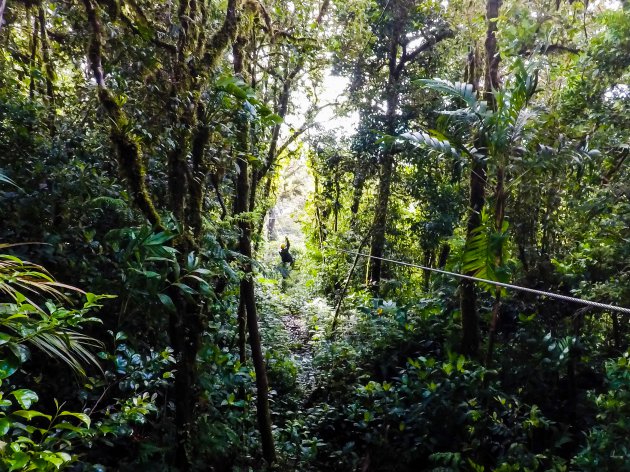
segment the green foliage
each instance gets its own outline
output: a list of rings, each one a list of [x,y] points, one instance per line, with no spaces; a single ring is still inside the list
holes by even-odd
[[[0,240],[37,244],[1,246],[0,294],[0,470],[268,470],[260,454],[256,376],[248,349],[246,362],[239,360],[239,281],[246,274],[254,280],[279,470],[462,471],[627,470],[629,422],[628,327],[621,316],[503,290],[500,308],[486,289],[477,293],[480,333],[486,338],[494,305],[498,309],[493,370],[459,354],[461,308],[455,279],[384,262],[379,298],[374,298],[365,283],[367,261],[343,251],[368,251],[385,161],[393,159],[383,253],[386,257],[630,307],[629,104],[630,18],[626,2],[504,0],[496,22],[501,75],[498,90],[483,91],[485,29],[484,2],[375,0],[235,2],[158,2],[147,1],[53,2],[8,2],[2,22],[0,64]],[[298,194],[308,202],[290,217],[300,222],[306,243],[295,243],[296,265],[281,278],[265,244],[265,214],[276,202],[281,207]],[[471,166],[483,166],[486,199],[479,228],[466,228]],[[245,212],[233,213],[244,176],[252,192]],[[249,225],[259,247],[251,259],[238,241]],[[183,397],[192,419],[180,424]],[[103,74],[103,83],[86,76],[86,67]],[[284,178],[306,162],[309,170]],[[329,331],[338,306],[338,330]],[[434,45],[429,43],[441,33],[449,38]],[[192,458],[182,466],[182,448]],[[97,22],[85,12],[94,5]],[[239,174],[245,160],[249,175]]]
[[[599,394],[592,394],[597,408],[596,425],[589,431],[585,447],[574,459],[574,464],[582,470],[588,471],[601,470],[628,470],[628,457],[630,453],[630,444],[627,436],[630,400],[630,354],[626,352],[625,356],[606,362],[607,392]]]
[[[24,388],[15,388],[11,378],[31,357],[29,345],[38,348],[53,358],[63,361],[78,373],[85,375],[84,365],[98,363],[89,349],[102,346],[96,339],[75,331],[90,322],[101,322],[98,318],[85,316],[94,309],[101,306],[100,301],[112,297],[86,294],[86,301],[82,309],[69,309],[60,307],[49,301],[45,301],[45,309],[26,298],[18,289],[26,289],[38,296],[54,295],[61,299],[66,297],[58,290],[63,287],[72,288],[56,282],[41,267],[25,263],[15,256],[2,255],[0,269],[0,289],[12,299],[12,303],[0,302],[0,356],[0,379],[2,387],[0,394],[0,434],[4,445],[0,453],[1,469],[9,471],[24,470],[59,470],[65,468],[77,459],[71,447],[76,443],[94,434],[90,431],[91,419],[86,413],[66,411],[55,399],[56,413],[49,415],[31,408],[40,399],[35,391]],[[72,419],[79,421],[78,425],[73,424]]]

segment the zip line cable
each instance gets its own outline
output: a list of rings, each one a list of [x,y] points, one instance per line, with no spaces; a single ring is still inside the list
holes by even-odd
[[[380,257],[372,256],[368,254],[336,248],[338,251],[357,256],[362,256],[409,267],[417,268],[446,275],[463,279],[490,284],[508,289],[516,290],[549,297],[569,302],[600,308],[605,310],[614,311],[630,315],[630,308],[621,307],[559,294],[515,285],[461,274],[401,261]]]

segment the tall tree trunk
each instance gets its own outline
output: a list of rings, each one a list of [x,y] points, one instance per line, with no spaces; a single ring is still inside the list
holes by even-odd
[[[262,238],[262,233],[264,225],[264,221],[267,211],[267,209],[271,207],[269,203],[272,191],[274,176],[275,172],[270,172],[265,177],[265,183],[260,200],[264,206],[263,208],[255,230],[255,236],[254,251],[257,252]]]
[[[359,209],[362,196],[364,188],[365,181],[367,176],[367,172],[362,164],[363,163],[358,162],[355,168],[355,175],[353,185],[354,190],[353,193],[352,203],[350,208],[352,221],[354,222]]]
[[[499,163],[497,170],[497,180],[495,192],[495,231],[502,232],[505,213],[506,199],[507,194],[504,187],[505,177],[505,170],[504,163]],[[492,361],[494,347],[496,336],[496,331],[501,304],[501,287],[495,287],[495,298],[490,326],[488,336],[488,344],[485,364],[488,369]],[[497,266],[503,265],[502,254],[503,248],[499,247],[496,259]]]
[[[51,49],[46,28],[46,16],[44,7],[41,1],[37,4],[42,51],[42,56],[45,74],[46,92],[46,104],[48,108],[48,122],[47,124],[51,135],[54,136],[56,132],[55,121],[54,82],[55,75],[53,66]]]
[[[204,113],[204,106],[199,103],[197,115],[200,122],[195,132],[192,142],[191,156],[192,168],[191,180],[189,178],[189,197],[190,203],[187,216],[189,224],[196,238],[200,236],[202,232],[203,215],[204,200],[206,192],[206,185],[209,169],[205,157],[206,149],[210,139],[210,128],[207,123],[202,121]]]
[[[438,260],[438,268],[443,269],[445,266],[447,262],[450,252],[451,248],[448,242],[446,242],[442,244]]]
[[[247,219],[239,219],[239,251],[246,259],[243,268],[244,275],[240,284],[240,294],[241,302],[245,307],[252,359],[256,376],[257,398],[257,415],[262,444],[263,456],[269,465],[276,459],[268,395],[269,387],[260,336],[255,299],[253,273],[251,261],[252,255],[252,248],[251,239],[252,233],[251,222]],[[251,178],[249,166],[246,156],[249,150],[249,124],[247,116],[239,116],[237,143],[239,154],[237,161],[239,171],[236,184],[235,214],[238,215],[249,211]],[[234,61],[234,72],[238,75],[242,74],[244,59],[242,53],[243,42],[237,39],[233,47]]]
[[[394,156],[392,146],[387,146],[383,152],[380,170],[379,189],[372,227],[372,238],[370,250],[370,258],[368,268],[368,276],[369,284],[374,295],[378,296],[380,285],[382,262],[379,258],[383,256],[385,241],[388,207],[391,190],[392,175],[394,167]],[[397,56],[398,52],[398,33],[394,32],[391,39],[388,62],[388,71],[386,122],[387,133],[394,136],[395,128],[396,111],[398,104],[398,88],[399,76]]]
[[[38,34],[39,27],[38,25],[39,21],[37,16],[34,16],[33,21],[33,31],[31,36],[31,40],[30,49],[31,47],[29,65],[31,70],[30,71],[29,96],[31,100],[34,100],[35,95],[36,83],[35,75],[36,67],[37,55],[39,40],[39,32]],[[30,8],[28,11],[30,12]]]
[[[479,322],[476,304],[476,295],[474,282],[464,279],[460,285],[460,307],[462,322],[462,340],[461,349],[464,354],[475,357],[478,353],[479,347]],[[467,224],[467,242],[471,238],[473,230],[481,224],[481,214],[485,201],[486,166],[483,161],[475,159],[472,166],[470,180],[469,214]],[[473,275],[471,272],[466,275]]]
[[[201,343],[200,335],[203,330],[203,325],[200,311],[202,307],[189,302],[181,293],[178,288],[174,287],[167,292],[174,302],[176,309],[169,317],[169,336],[176,360],[177,358],[174,392],[176,437],[176,466],[179,471],[191,470],[193,459],[191,452],[192,447],[193,429],[195,422],[194,410],[197,379],[196,357]],[[177,249],[184,255],[188,252],[186,248],[178,245]]]
[[[140,142],[128,131],[130,119],[107,86],[102,61],[102,53],[105,37],[100,19],[100,8],[97,0],[83,0],[91,32],[88,59],[97,87],[99,100],[111,122],[110,135],[116,151],[120,172],[127,183],[135,204],[158,232],[165,230],[145,182],[145,168]],[[195,389],[197,384],[196,359],[200,344],[200,336],[203,331],[202,303],[190,303],[174,284],[167,292],[176,308],[169,314],[169,336],[177,361],[174,391],[176,438],[176,468],[181,471],[190,470],[192,466],[191,446],[192,430],[195,423],[194,410]],[[194,112],[196,103],[183,114],[175,114],[170,117],[174,120],[185,118],[187,127],[177,135],[176,149],[169,154],[169,189],[170,209],[183,224],[186,220],[184,213],[186,193],[186,182],[189,172],[186,158],[191,132],[194,127]],[[202,59],[208,75],[236,33],[238,0],[229,0],[223,26],[211,38]],[[188,19],[196,16],[197,2],[181,2],[179,16],[185,20],[182,24],[185,34],[181,34],[177,49],[179,65],[183,65],[188,57],[186,51],[188,38],[198,38],[195,24]],[[185,68],[175,66],[177,80],[173,80],[174,94],[193,92],[201,80],[191,83]],[[177,239],[176,246],[182,258],[196,246],[195,242],[185,234]],[[199,154],[195,158],[202,159],[205,142],[197,143]],[[49,96],[53,95],[51,82]],[[44,20],[40,12],[40,24]],[[178,124],[175,120],[172,125]]]
[[[496,20],[502,0],[488,0],[486,6],[486,12],[487,30],[485,43],[486,61],[486,68],[484,84],[484,97],[491,109],[497,109],[493,91],[499,87],[498,68],[500,58],[497,53],[496,34]],[[479,349],[479,321],[476,303],[475,285],[471,280],[462,280],[460,287],[460,306],[462,321],[462,343],[461,348],[463,353],[472,356],[477,356]],[[473,230],[481,224],[481,212],[485,203],[485,189],[487,173],[485,161],[475,158],[472,163],[470,181],[469,215],[467,225],[467,243],[471,238]],[[487,147],[487,143],[480,143],[480,148]],[[474,57],[473,53],[468,57]],[[469,66],[469,70],[475,70]]]
[[[99,16],[98,5],[92,0],[83,0],[91,30],[90,44],[88,51],[88,58],[98,90],[98,97],[112,124],[110,128],[110,135],[116,151],[120,173],[127,183],[135,204],[154,227],[159,230],[163,230],[161,220],[155,208],[145,181],[145,170],[141,146],[126,130],[130,120],[105,83],[105,76],[102,64],[102,51],[104,43],[104,36]]]
[[[424,263],[425,267],[430,268],[432,267],[435,261],[435,249],[426,249],[423,253]],[[423,287],[425,291],[428,291],[430,283],[431,277],[431,271],[427,269],[423,269]]]
[[[335,174],[335,197],[333,211],[334,220],[333,227],[333,231],[336,233],[338,229],[339,210],[341,205],[340,202],[340,188],[339,175],[336,169]]]

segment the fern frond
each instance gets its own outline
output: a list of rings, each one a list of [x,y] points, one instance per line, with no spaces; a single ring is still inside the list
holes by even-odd
[[[103,207],[113,209],[123,209],[127,208],[127,203],[122,199],[104,196],[100,196],[93,199],[88,202],[88,205],[92,207]]]

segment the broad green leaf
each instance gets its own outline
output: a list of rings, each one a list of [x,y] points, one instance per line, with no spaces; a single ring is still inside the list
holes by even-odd
[[[11,341],[12,337],[12,336],[6,333],[2,332],[0,332],[0,345],[3,345]]]
[[[23,409],[28,410],[31,406],[31,405],[39,400],[38,395],[34,391],[27,389],[21,389],[10,392],[16,399],[20,405]]]
[[[64,411],[60,413],[60,416],[72,416],[79,419],[81,421],[86,424],[87,427],[89,428],[91,424],[91,420],[89,416],[87,414],[74,412],[72,412]]]
[[[166,294],[160,293],[158,296],[161,302],[168,310],[172,312],[176,312],[176,308],[171,297]]]
[[[49,420],[52,418],[51,416],[34,410],[18,410],[13,412],[10,414],[15,415],[24,418],[30,421],[31,420],[36,417],[41,417],[45,418]]]
[[[460,82],[452,82],[442,79],[423,79],[416,81],[420,84],[426,87],[451,96],[462,99],[468,105],[472,108],[477,104],[476,96],[473,85],[471,84]]]
[[[6,459],[7,465],[10,465],[9,472],[23,470],[28,463],[30,459],[29,455],[21,451],[16,451],[18,452],[14,452],[10,458]]]
[[[8,433],[9,429],[10,429],[11,423],[6,417],[4,417],[0,419],[0,436],[2,436]]]
[[[4,359],[0,359],[0,380],[5,379],[9,377],[19,368],[21,364],[13,355],[9,355]]]
[[[147,239],[144,243],[146,245],[162,245],[166,242],[170,240],[175,236],[164,232],[160,232],[153,235],[148,238]]]
[[[193,295],[197,293],[196,291],[189,286],[185,284],[181,283],[175,283],[172,285],[176,286],[185,293],[189,295]]]

